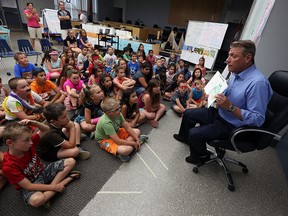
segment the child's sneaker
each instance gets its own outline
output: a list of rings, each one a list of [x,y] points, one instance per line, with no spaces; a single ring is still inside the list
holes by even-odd
[[[145,143],[149,138],[148,135],[143,135],[145,134],[141,135],[140,135],[139,139],[140,141],[141,146],[144,142]]]
[[[81,148],[83,147],[79,147],[77,148],[81,151],[80,152],[78,156],[78,158],[82,159],[80,160],[85,160],[89,158],[90,158],[90,152],[83,149]]]
[[[129,155],[125,155],[117,154],[117,157],[123,162],[128,162],[130,160],[130,156]]]

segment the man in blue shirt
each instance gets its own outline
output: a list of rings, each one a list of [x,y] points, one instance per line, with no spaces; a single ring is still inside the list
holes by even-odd
[[[267,106],[270,99],[273,93],[269,82],[265,76],[257,69],[254,63],[254,58],[256,50],[254,42],[247,40],[242,40],[240,41],[236,41],[231,44],[227,60],[228,69],[232,74],[228,82],[228,87],[223,93],[216,96],[216,100],[215,102],[218,109],[212,108],[189,109],[184,112],[179,133],[172,136],[177,140],[189,144],[190,150],[190,156],[186,157],[186,162],[195,164],[207,160],[210,156],[206,148],[206,143],[216,139],[227,139],[230,133],[233,128],[246,125],[259,127],[264,123]],[[200,123],[201,126],[195,127],[196,123]]]

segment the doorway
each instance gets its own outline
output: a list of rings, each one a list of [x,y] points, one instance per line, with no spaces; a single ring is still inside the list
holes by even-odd
[[[18,4],[17,0],[0,0],[0,17],[2,20],[4,25],[5,25],[10,29],[23,29],[22,24],[21,18],[20,16]]]

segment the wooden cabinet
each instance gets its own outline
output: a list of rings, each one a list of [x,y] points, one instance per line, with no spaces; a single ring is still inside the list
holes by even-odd
[[[187,26],[189,20],[203,21],[212,22],[219,22],[220,16],[222,12],[224,4],[224,0],[192,0],[194,1],[188,0],[171,0],[171,2],[169,18],[168,22],[170,25]]]

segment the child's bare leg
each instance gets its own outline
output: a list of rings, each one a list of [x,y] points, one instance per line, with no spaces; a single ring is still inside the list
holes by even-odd
[[[172,92],[165,92],[164,96],[170,99],[172,98]]]
[[[134,131],[139,138],[140,135],[140,130],[139,129],[135,129],[133,128]],[[130,136],[126,139],[129,140],[134,140],[134,138]]]
[[[55,185],[61,183],[66,186],[67,185],[74,179],[70,177],[65,178],[76,164],[76,161],[72,158],[68,158],[64,160],[64,169],[61,171],[57,173],[55,177],[51,183],[51,185]],[[37,207],[42,205],[52,198],[57,192],[55,191],[47,191],[43,192],[37,192],[32,195],[31,196],[29,199],[29,204],[32,206]]]
[[[80,122],[82,123],[80,124],[83,131],[86,132],[91,132],[95,131],[96,127],[97,126],[93,124],[89,124],[85,122],[87,121],[82,121],[84,122]]]
[[[66,149],[62,148],[58,151],[57,156],[58,159],[67,158],[71,158],[69,157],[75,158],[79,155],[80,151],[78,147],[77,149],[76,145],[74,148]]]
[[[160,108],[156,111],[156,115],[154,120],[158,121],[166,111],[166,109],[165,105],[161,104],[160,103]]]
[[[206,101],[201,101],[201,107],[205,107],[207,103]]]
[[[81,133],[81,129],[79,124],[76,122],[74,122],[75,127],[76,131],[76,135],[75,133],[76,137],[76,145],[79,144],[80,144]]]
[[[148,112],[147,110],[143,109],[142,113],[144,113],[145,117],[146,115],[147,120],[153,120],[155,118],[156,114],[153,112]]]
[[[117,153],[121,154],[122,155],[129,155],[134,149],[134,147],[133,146],[123,145],[119,145],[117,149]],[[140,130],[138,129],[133,129],[137,136],[139,137],[140,135]],[[132,136],[128,136],[126,140],[131,141],[135,141],[135,140]]]
[[[159,123],[157,123],[159,122],[155,120],[156,114],[157,113],[152,112],[148,112],[148,111],[144,109],[142,112],[145,114],[147,121],[152,127],[157,127]]]
[[[196,104],[190,104],[189,108],[198,108]]]
[[[128,155],[135,149],[133,148],[135,147],[131,146],[120,145],[119,147],[118,145],[117,152],[118,153],[122,155]]]
[[[50,79],[58,79],[60,77],[60,73],[56,72],[50,72]]]
[[[183,112],[179,106],[175,105],[176,106],[173,106],[174,111],[176,111],[178,113],[183,113]]]
[[[137,125],[139,125],[143,123],[145,121],[146,117],[144,113],[142,112],[140,112],[140,116],[137,122]]]
[[[64,95],[64,93],[61,93],[61,96],[54,102],[57,103],[63,103],[67,95],[66,91]]]
[[[77,107],[78,103],[78,98],[74,97],[70,95],[70,97],[71,103],[73,107]],[[76,89],[72,89],[70,90],[76,93]]]

